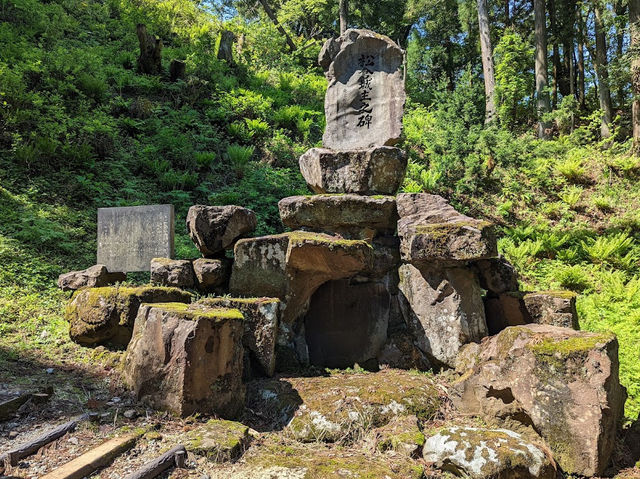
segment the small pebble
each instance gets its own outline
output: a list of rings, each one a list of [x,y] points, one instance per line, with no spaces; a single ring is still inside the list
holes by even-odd
[[[52,368],[47,368],[46,371],[47,374],[52,374],[54,373],[54,369]]]
[[[127,409],[123,414],[125,418],[129,419],[133,419],[137,416],[137,412],[133,409]]]
[[[9,439],[14,439],[20,434],[16,431],[10,431],[8,437],[9,435]]]
[[[121,398],[119,397],[113,397],[110,402],[111,402],[115,404],[119,403],[121,402]]]
[[[79,441],[77,437],[71,437],[67,440],[72,444],[77,445],[79,444]]]

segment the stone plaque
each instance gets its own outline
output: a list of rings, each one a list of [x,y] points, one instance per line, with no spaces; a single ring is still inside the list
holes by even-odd
[[[150,262],[153,257],[173,257],[174,251],[174,205],[149,205],[145,206],[105,208],[98,208],[97,255],[97,263],[106,265],[109,271],[125,272],[150,271]]]
[[[404,86],[403,59],[403,51],[397,44],[387,37],[368,30],[356,30],[350,29],[336,39],[327,40],[320,54],[319,63],[323,68],[329,84],[326,94],[325,103],[326,127],[323,139],[323,147],[336,150],[355,149],[364,149],[376,146],[392,146],[399,141],[402,130],[402,118],[406,96]]]

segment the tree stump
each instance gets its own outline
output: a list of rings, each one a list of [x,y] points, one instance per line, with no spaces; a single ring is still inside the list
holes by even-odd
[[[138,58],[138,72],[141,73],[155,75],[159,74],[162,70],[161,57],[163,44],[160,39],[147,33],[146,26],[143,24],[137,24],[137,35],[139,40],[140,54]]]
[[[236,40],[236,36],[233,32],[226,30],[222,30],[219,48],[217,56],[218,60],[224,60],[231,66],[235,65],[233,58],[232,48],[233,44]]]
[[[170,81],[174,82],[180,79],[185,79],[185,74],[186,66],[185,62],[178,60],[172,60],[169,69]]]

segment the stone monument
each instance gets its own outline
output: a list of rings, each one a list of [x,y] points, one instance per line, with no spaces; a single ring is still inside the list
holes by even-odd
[[[151,260],[158,257],[173,257],[174,251],[174,210],[173,205],[150,205],[144,206],[105,208],[98,208],[97,253],[97,263],[106,265],[109,271],[131,272],[140,271],[149,271]]]

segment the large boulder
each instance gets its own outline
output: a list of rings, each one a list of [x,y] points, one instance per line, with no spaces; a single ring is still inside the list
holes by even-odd
[[[213,308],[229,308],[238,309],[244,316],[244,327],[243,342],[244,346],[250,353],[252,358],[259,368],[261,373],[272,377],[275,370],[275,349],[277,338],[280,310],[280,300],[273,298],[238,298],[221,297],[217,298],[203,298],[191,305],[191,309],[198,308],[208,309]]]
[[[324,148],[314,148],[309,150],[299,158],[299,164],[301,172],[309,187],[317,194],[348,193],[363,195],[391,195],[395,194],[403,182],[407,164],[407,156],[404,151],[394,147],[376,147],[367,149],[357,150],[351,149],[336,151]]]
[[[284,225],[292,229],[301,229],[339,234],[345,238],[370,240],[379,234],[394,234],[398,218],[395,205],[395,199],[389,196],[383,197],[373,197],[350,194],[337,195],[295,196],[282,199],[278,204],[281,218]]]
[[[191,300],[191,294],[175,288],[142,286],[144,287],[107,287],[83,289],[75,293],[66,308],[65,317],[70,326],[70,336],[73,341],[85,346],[93,346],[101,344],[111,344],[122,347],[126,347],[131,337],[138,310],[141,304],[146,303],[181,302],[188,304]]]
[[[456,368],[462,375],[451,391],[454,403],[460,412],[480,415],[488,419],[499,418],[531,426],[541,435],[549,446],[557,463],[566,473],[588,476],[600,475],[607,466],[614,446],[618,422],[622,417],[626,392],[619,382],[618,344],[614,334],[580,332],[569,329],[545,325],[513,326],[479,344],[468,345],[460,353]]]
[[[340,368],[347,368],[358,364],[364,367],[377,367],[377,355],[387,339],[387,329],[389,320],[391,297],[385,284],[381,282],[355,282],[348,280],[334,280],[321,285],[311,298],[309,310],[304,319],[304,328],[310,363],[321,367]]]
[[[126,280],[126,273],[116,272],[109,272],[106,265],[98,264],[81,271],[73,271],[66,273],[60,275],[57,282],[58,287],[64,291],[75,290],[88,287],[92,288],[108,286],[118,282],[122,282]]]
[[[325,98],[326,129],[323,138],[324,147],[338,150],[351,149],[365,149],[373,146],[394,145],[400,140],[402,129],[402,119],[405,101],[404,76],[403,70],[404,56],[402,49],[389,38],[371,31],[350,29],[337,38],[327,40],[319,56],[319,62],[329,83]]]
[[[224,418],[233,418],[243,409],[245,389],[242,380],[243,356],[242,338],[244,330],[242,313],[235,309],[220,308],[214,309],[189,309],[189,305],[179,303],[142,305],[135,323],[134,333],[126,353],[123,372],[123,380],[134,392],[139,400],[143,400],[156,408],[166,410],[183,417],[197,413],[204,414],[215,414]]]
[[[479,341],[487,334],[487,330],[481,289],[473,272],[464,268],[419,268],[410,264],[404,264],[399,268],[400,282],[400,303],[405,321],[417,347],[427,355],[431,361],[438,365],[453,367],[459,350],[465,344]]]
[[[474,219],[459,213],[440,196],[421,193],[417,194],[400,194],[397,198],[397,207],[399,216],[398,227],[398,234],[401,240],[400,250],[403,261],[419,264],[436,262],[447,263],[466,261],[474,261],[497,257],[497,244],[493,225],[489,222]]]
[[[282,319],[283,323],[292,323],[302,316],[313,293],[322,284],[330,280],[350,277],[359,272],[369,270],[372,264],[372,247],[363,240],[347,240],[323,234],[297,231],[283,234],[239,240],[234,251],[235,257],[230,284],[230,291],[233,295],[248,297],[275,297],[283,300]]]
[[[261,417],[268,418],[271,430],[285,427],[290,436],[302,442],[354,442],[374,428],[381,427],[398,417],[415,416],[422,421],[430,419],[438,410],[441,404],[440,393],[433,378],[417,372],[388,369],[375,373],[349,372],[334,372],[329,375],[312,377],[292,377],[254,381],[247,386],[247,407],[253,411],[262,411]]]
[[[254,231],[257,225],[257,219],[255,214],[252,210],[238,206],[231,205],[223,206],[215,206],[195,205],[189,209],[186,222],[189,234],[198,249],[204,257],[213,257],[220,254],[227,249],[232,249],[238,239]]]
[[[193,261],[193,268],[197,283],[197,288],[204,293],[222,292],[228,288],[228,282],[230,277],[232,260],[227,258],[212,259],[208,258],[199,258]]]
[[[188,289],[194,288],[196,283],[192,263],[188,260],[176,260],[168,258],[152,258],[150,265],[150,272],[151,284],[161,286],[167,286]]]
[[[485,429],[470,427],[451,426],[442,428],[426,439],[423,451],[423,457],[426,462],[434,464],[439,469],[470,479],[555,479],[557,474],[554,462],[546,455],[544,446],[533,444],[518,433],[504,429]]]

